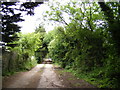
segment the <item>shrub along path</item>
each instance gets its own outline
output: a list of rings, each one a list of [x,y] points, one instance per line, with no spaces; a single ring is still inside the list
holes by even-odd
[[[21,72],[14,75],[8,77],[4,77],[3,82],[3,88],[95,88],[94,86],[83,80],[79,79],[78,79],[72,75],[72,74],[68,72],[64,72],[64,69],[62,69],[52,64],[38,64],[38,65],[34,67],[34,68],[29,71],[25,72]]]

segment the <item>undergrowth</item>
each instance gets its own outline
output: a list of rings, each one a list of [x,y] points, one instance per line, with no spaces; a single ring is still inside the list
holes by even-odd
[[[104,67],[100,67],[102,68],[98,68],[92,71],[88,72],[79,72],[79,70],[75,70],[71,68],[72,69],[65,69],[66,72],[70,72],[75,76],[78,78],[84,79],[86,81],[95,86],[99,88],[114,88],[114,85],[110,82],[113,82],[109,80],[111,79],[105,77],[104,74],[105,74],[105,70]]]
[[[31,69],[35,66],[37,65],[37,61],[33,60],[35,61],[29,62],[24,63],[24,65],[22,67],[14,69],[15,70],[6,71],[2,72],[2,76],[9,76],[15,74],[19,72],[29,71]]]

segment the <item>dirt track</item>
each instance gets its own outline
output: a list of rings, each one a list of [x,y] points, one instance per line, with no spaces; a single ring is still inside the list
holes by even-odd
[[[57,70],[57,68],[56,70],[53,64],[39,64],[32,69],[32,70],[25,72],[21,72],[11,76],[7,77],[6,76],[3,80],[3,86],[1,87],[6,88],[76,88],[74,87],[83,88],[95,88],[94,86],[88,83],[83,80],[79,80],[73,76],[69,73],[65,72],[67,73],[61,73],[60,75],[59,71],[63,70],[61,69]]]
[[[39,81],[38,88],[55,88],[64,87],[61,82],[58,78],[55,72],[54,71],[53,65],[51,64],[45,64],[45,68],[41,76],[40,83]]]

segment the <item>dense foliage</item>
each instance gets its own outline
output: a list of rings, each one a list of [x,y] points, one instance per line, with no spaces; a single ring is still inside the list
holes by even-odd
[[[9,52],[7,51],[3,51],[3,75],[11,74],[11,73],[21,70],[28,70],[30,69],[38,63],[41,63],[42,62],[44,57],[45,57],[47,53],[47,49],[45,48],[47,48],[45,42],[43,42],[43,38],[44,38],[45,31],[44,27],[43,27],[39,26],[41,27],[36,28],[35,32],[31,33],[24,34],[20,33],[17,35],[20,37],[18,41],[11,42],[13,43],[11,44],[16,44],[17,46],[13,48],[9,47],[8,48]]]
[[[119,29],[120,21],[120,3],[118,2],[83,2],[71,0],[70,2],[64,3],[56,2],[56,1],[49,3],[50,9],[51,7],[50,11],[46,11],[45,18],[46,19],[52,20],[63,24],[62,26],[58,26],[54,28],[55,29],[51,31],[47,33],[46,33],[44,27],[40,26],[36,29],[34,33],[26,34],[25,35],[21,34],[17,34],[16,32],[19,32],[19,27],[13,23],[23,20],[20,17],[21,14],[14,14],[14,10],[11,9],[13,8],[8,8],[8,7],[17,3],[3,3],[3,8],[4,8],[2,12],[5,14],[3,18],[3,24],[4,28],[2,32],[3,36],[6,35],[3,39],[3,40],[7,40],[3,42],[9,42],[13,41],[15,42],[10,43],[13,45],[18,45],[13,48],[9,47],[10,52],[3,52],[3,59],[4,57],[3,64],[3,75],[6,75],[6,72],[18,71],[20,69],[24,70],[25,69],[29,69],[35,65],[36,64],[42,62],[43,58],[47,55],[47,57],[52,58],[53,62],[59,63],[62,67],[67,69],[72,72],[79,77],[83,78],[89,82],[101,88],[119,88],[120,82],[120,47],[120,33]],[[29,3],[23,3],[22,6],[23,6],[20,10],[20,11],[29,9],[30,10],[31,4]],[[12,36],[19,36],[20,38],[18,41],[14,41],[15,40],[10,38]],[[6,9],[8,13],[13,13],[7,16],[6,16]],[[30,14],[33,14],[32,11],[27,11],[29,15]],[[37,4],[33,3],[32,4],[33,6],[37,6]],[[7,30],[9,31],[7,34]]]
[[[44,40],[46,32],[44,27],[42,26],[38,26],[40,27],[36,28],[35,32],[37,35],[38,33],[40,37],[38,38],[40,39],[42,43],[40,45],[42,46],[40,47],[35,51],[35,55],[38,63],[41,63],[43,61],[43,57],[44,59],[47,53],[48,53],[47,46],[46,42]],[[38,46],[39,46],[39,45],[38,44]]]
[[[100,3],[94,2],[90,3],[84,2],[77,2],[73,1],[67,3],[63,5],[60,2],[56,2],[56,4],[49,4],[51,8],[51,11],[46,11],[46,13],[45,17],[49,17],[49,20],[53,20],[59,22],[64,23],[64,27],[59,26],[54,29],[54,30],[49,32],[46,36],[45,39],[48,45],[48,52],[49,50],[48,56],[54,60],[54,62],[56,62],[60,64],[63,68],[70,69],[72,72],[77,73],[78,76],[83,78],[99,87],[104,88],[119,88],[120,82],[120,77],[119,79],[120,74],[120,70],[119,72],[120,67],[119,46],[120,41],[119,34],[120,34],[119,30],[120,20],[120,16],[119,18],[120,13],[119,11],[120,7],[118,2],[106,2],[108,3],[102,2],[98,2]],[[68,20],[65,19],[68,18]]]
[[[42,41],[40,39],[41,35],[40,37],[40,33],[30,33],[26,34],[21,34],[17,35],[21,38],[17,41],[13,42],[14,45],[14,43],[18,45],[17,46],[13,48],[9,48],[9,52],[5,51],[3,51],[3,75],[8,75],[6,74],[12,73],[16,71],[23,70],[28,70],[30,69],[37,64],[36,55],[36,53],[35,53],[38,49],[42,47]],[[41,56],[40,54],[39,56]]]
[[[0,37],[2,34],[2,40],[0,40],[0,43],[4,44],[0,46],[2,46],[2,67],[3,73],[1,74],[5,75],[10,74],[16,71],[23,70],[28,70],[30,69],[37,64],[36,58],[37,60],[36,51],[38,51],[42,46],[43,48],[43,44],[41,38],[43,38],[44,37],[40,35],[42,34],[37,32],[29,34],[25,34],[25,35],[20,33],[20,26],[16,23],[18,22],[25,21],[22,19],[23,15],[34,15],[34,8],[43,3],[43,2],[9,2],[0,1],[1,7],[1,12],[0,10],[2,17],[2,23],[1,25],[2,29],[0,33]],[[39,57],[44,56],[40,54]],[[43,29],[44,31],[44,28]]]

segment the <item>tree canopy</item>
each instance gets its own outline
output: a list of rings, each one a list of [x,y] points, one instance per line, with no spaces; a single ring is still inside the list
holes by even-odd
[[[22,2],[24,3],[16,2],[1,2],[1,6],[2,10],[1,9],[2,19],[2,29],[1,33],[2,37],[2,42],[6,43],[7,47],[8,46],[14,47],[15,46],[14,44],[10,44],[10,42],[12,42],[16,40],[18,40],[19,37],[18,37],[16,33],[20,32],[20,26],[16,23],[19,22],[24,21],[22,18],[23,12],[27,14],[28,15],[34,15],[34,8],[38,6],[38,5],[44,3],[42,2]]]

